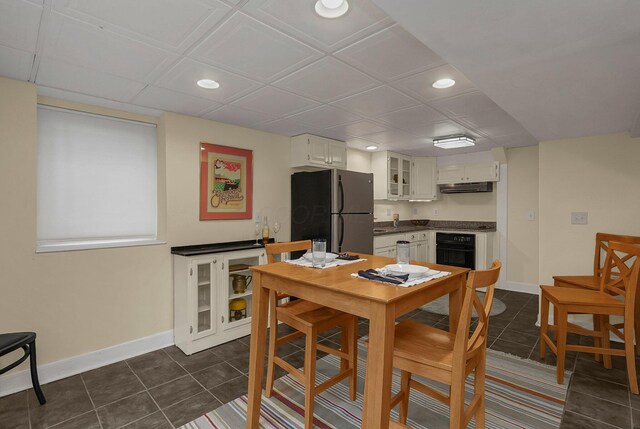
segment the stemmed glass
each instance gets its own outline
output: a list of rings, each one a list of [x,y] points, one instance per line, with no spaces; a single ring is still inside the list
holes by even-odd
[[[279,231],[281,226],[279,222],[277,221],[275,221],[273,225],[274,237],[275,242],[277,242],[277,234]]]
[[[260,245],[259,241],[259,237],[260,237],[262,231],[262,227],[260,223],[256,221],[254,229],[254,233],[256,240],[255,246],[256,245]]]

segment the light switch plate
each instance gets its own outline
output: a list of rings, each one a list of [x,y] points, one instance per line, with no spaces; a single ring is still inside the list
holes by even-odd
[[[535,219],[535,212],[533,211],[528,211],[527,214],[527,220],[530,221],[534,221]]]
[[[436,207],[433,211],[433,214],[437,216],[438,214],[438,210]]]
[[[571,212],[571,224],[576,225],[587,225],[588,223],[588,213],[586,212]]]
[[[418,209],[414,207],[413,210],[413,215],[417,215],[418,213]]]

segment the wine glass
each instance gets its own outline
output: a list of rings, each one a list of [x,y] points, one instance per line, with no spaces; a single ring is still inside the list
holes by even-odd
[[[277,234],[279,231],[281,226],[279,222],[277,221],[275,221],[273,225],[274,237],[275,242],[277,242]]]
[[[256,222],[255,225],[254,229],[254,233],[256,240],[255,246],[256,245],[260,245],[259,240],[260,235],[261,237],[262,228],[261,224],[258,222]]]

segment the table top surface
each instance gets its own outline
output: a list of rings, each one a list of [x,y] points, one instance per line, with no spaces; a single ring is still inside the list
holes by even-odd
[[[395,259],[380,256],[368,255],[359,255],[364,261],[322,269],[305,267],[283,262],[279,262],[270,264],[250,267],[254,272],[312,286],[317,288],[380,302],[390,303],[405,298],[426,288],[432,288],[443,283],[452,278],[470,271],[466,268],[433,264],[412,262],[413,264],[425,266],[435,270],[451,272],[450,276],[435,279],[410,287],[405,287],[358,278],[352,277],[352,273],[371,268],[381,268],[387,265],[395,263]]]

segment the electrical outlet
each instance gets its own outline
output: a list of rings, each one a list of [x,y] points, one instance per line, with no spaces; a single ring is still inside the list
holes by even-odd
[[[533,211],[528,211],[527,214],[527,220],[530,221],[534,221],[535,219],[535,212]]]
[[[262,216],[260,211],[256,211],[255,214],[255,222],[257,223],[261,223],[262,221]]]
[[[386,209],[386,214],[387,216],[391,216],[391,209],[389,208]]]
[[[571,212],[571,224],[576,225],[587,225],[588,223],[588,213],[586,212]]]
[[[433,211],[433,213],[436,217],[437,216],[439,211],[438,210],[436,207]]]
[[[418,213],[418,209],[416,208],[414,208],[412,209],[413,215],[417,215]]]

